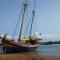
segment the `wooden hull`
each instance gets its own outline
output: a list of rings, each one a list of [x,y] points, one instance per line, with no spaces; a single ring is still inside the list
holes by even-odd
[[[13,52],[11,53],[18,52],[22,52],[35,51],[37,49],[38,45],[38,44],[26,46],[19,45],[13,42],[7,41],[9,40],[4,40],[3,43],[3,49],[4,53],[9,53]]]
[[[20,48],[16,47],[7,47],[9,48],[6,47],[2,49],[5,49],[3,51],[6,53],[10,53],[21,52],[26,52],[35,51],[37,47],[30,47],[32,48],[28,47],[29,48],[23,47],[18,47]]]

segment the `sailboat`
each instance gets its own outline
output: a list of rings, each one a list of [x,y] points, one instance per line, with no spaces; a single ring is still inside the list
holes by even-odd
[[[7,34],[5,34],[3,38],[1,37],[0,37],[2,40],[3,45],[3,49],[4,53],[18,52],[22,52],[23,50],[23,52],[27,51],[25,52],[30,51],[34,51],[38,48],[39,44],[39,42],[40,38],[32,37],[31,33],[32,35],[32,30],[33,26],[32,28],[34,20],[35,10],[33,8],[32,15],[32,20],[30,26],[30,32],[28,37],[22,37],[24,38],[21,37],[23,25],[25,12],[27,5],[28,4],[24,3],[24,7],[22,19],[21,26],[19,34],[18,42],[15,42],[13,38],[12,40],[6,39]],[[24,41],[23,42],[23,40],[24,40]]]

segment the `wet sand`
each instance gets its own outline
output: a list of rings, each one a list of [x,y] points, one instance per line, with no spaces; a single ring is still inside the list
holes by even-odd
[[[0,54],[0,60],[60,60],[60,56],[49,56],[41,55],[36,52],[22,52],[18,53],[8,53],[4,54],[6,53]]]

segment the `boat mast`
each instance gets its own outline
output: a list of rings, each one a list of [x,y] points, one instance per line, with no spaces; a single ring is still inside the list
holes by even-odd
[[[23,13],[22,20],[20,31],[18,41],[19,42],[21,37],[23,25],[24,19],[24,17],[27,5],[29,4],[25,3],[24,4],[24,8],[23,11],[24,9]]]
[[[32,12],[32,19],[31,23],[30,32],[29,37],[31,37],[32,30],[33,22],[35,14],[35,1],[34,3],[34,8]]]

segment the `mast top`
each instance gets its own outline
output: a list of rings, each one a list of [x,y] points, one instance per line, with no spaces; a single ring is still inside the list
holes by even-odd
[[[22,4],[26,5],[24,4],[28,5],[28,0],[24,0],[26,1]]]

